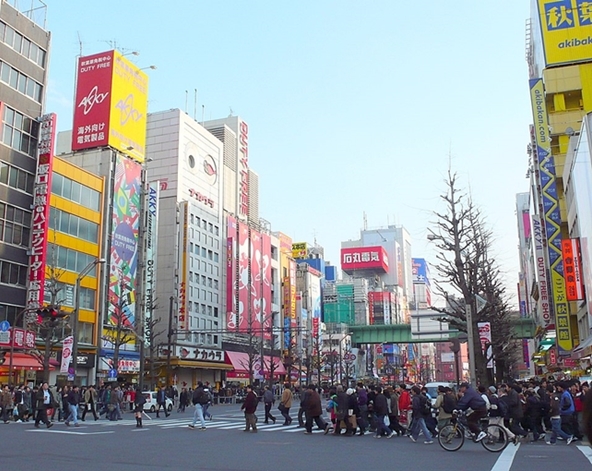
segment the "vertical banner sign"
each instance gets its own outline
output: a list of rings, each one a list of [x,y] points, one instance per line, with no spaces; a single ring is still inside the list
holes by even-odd
[[[236,246],[237,236],[237,223],[235,218],[229,216],[227,222],[226,266],[226,316],[227,314],[226,323],[227,330],[234,330],[238,327],[237,316],[237,285],[238,277],[236,276],[237,262],[236,258],[237,256]]]
[[[268,234],[262,233],[261,236],[261,277],[262,297],[264,304],[263,310],[265,331],[265,340],[271,340],[272,324],[272,304],[271,281],[271,239]]]
[[[246,224],[238,222],[238,267],[239,271],[238,280],[238,292],[237,327],[240,332],[245,332],[248,330],[249,302],[249,274],[250,270],[249,249],[249,230]]]
[[[144,292],[145,294],[145,314],[146,318],[150,318],[155,300],[154,298],[156,278],[157,244],[158,212],[160,182],[156,181],[148,184],[146,200],[146,222],[145,243],[146,271]]]
[[[479,336],[483,353],[488,360],[487,364],[487,368],[494,368],[491,342],[492,344],[491,326],[490,322],[482,322],[478,324]]]
[[[563,270],[563,262],[560,225],[561,219],[558,201],[555,172],[554,158],[551,154],[550,137],[543,82],[541,78],[529,80],[535,132],[537,165],[539,172],[541,195],[544,213],[545,230],[548,242],[547,247],[550,267],[551,288],[555,309],[556,339],[559,356],[568,355],[573,347],[569,310]]]
[[[538,215],[532,214],[533,241],[535,250],[535,263],[539,290],[538,311],[541,315],[543,327],[547,327],[551,322],[552,315],[551,308],[552,304],[549,293],[549,286],[544,248],[546,241],[543,229],[543,225],[541,219]]]
[[[140,211],[141,203],[141,165],[119,154],[115,158],[115,170],[114,179],[112,225],[110,254],[109,309],[108,323],[114,326],[119,325],[128,328],[135,328],[135,288],[138,266],[138,251],[139,229],[141,217]]]
[[[564,262],[564,267],[567,296],[568,301],[585,300],[583,280],[581,270],[581,261],[579,239],[575,238],[562,240],[562,251]]]
[[[187,309],[187,297],[188,285],[187,281],[188,277],[188,265],[187,261],[189,256],[188,243],[188,235],[189,203],[186,201],[182,201],[179,206],[180,221],[180,248],[181,258],[178,265],[180,269],[178,301],[178,316],[177,325],[180,330],[188,330]]]
[[[282,285],[283,291],[282,296],[284,316],[285,319],[291,319],[291,299],[290,276],[285,276],[282,281]]]
[[[250,296],[249,300],[250,304],[250,310],[248,318],[249,328],[255,336],[260,337],[264,334],[262,322],[265,305],[265,300],[262,295],[262,262],[261,239],[261,234],[251,228],[250,233],[250,283],[249,290]]]
[[[294,260],[290,260],[290,268],[289,272],[290,278],[290,303],[291,301],[290,310],[290,317],[295,320],[297,318],[296,313],[297,312],[296,305],[296,263]]]
[[[529,350],[528,339],[522,339],[523,360],[527,368],[530,368],[530,355]]]
[[[57,121],[56,113],[45,114],[40,119],[40,133],[38,147],[39,153],[35,184],[33,191],[33,206],[31,240],[27,301],[27,308],[35,309],[43,304],[45,279],[45,269],[47,254],[47,233],[49,224],[50,201],[52,174],[52,168],[54,152],[54,145]],[[26,320],[30,322],[35,316],[28,315]]]
[[[242,121],[239,124],[239,150],[240,154],[239,159],[239,174],[238,183],[239,213],[241,216],[248,217],[249,207],[249,163],[248,126],[246,122]]]
[[[69,336],[63,340],[62,345],[62,355],[60,369],[60,373],[68,373],[70,363],[72,359],[73,337]]]

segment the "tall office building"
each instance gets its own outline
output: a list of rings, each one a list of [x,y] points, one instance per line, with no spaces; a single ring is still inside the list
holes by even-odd
[[[40,118],[43,112],[47,74],[48,56],[50,45],[50,33],[46,31],[44,21],[45,7],[34,11],[20,11],[7,2],[2,0],[0,4],[0,116],[3,122],[0,137],[0,320],[6,319],[13,324],[27,303],[27,280],[29,261],[28,253],[32,218],[33,194],[38,163],[38,142],[40,138]]]

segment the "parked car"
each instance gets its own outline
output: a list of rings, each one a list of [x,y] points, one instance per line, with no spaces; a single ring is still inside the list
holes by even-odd
[[[158,409],[157,396],[157,392],[153,391],[151,392],[144,392],[143,394],[146,399],[146,403],[144,405],[144,411],[154,412]],[[165,403],[167,411],[171,412],[173,408],[173,401],[167,397]]]

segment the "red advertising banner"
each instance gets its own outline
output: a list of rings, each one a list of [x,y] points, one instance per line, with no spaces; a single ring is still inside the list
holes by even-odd
[[[248,315],[250,298],[249,289],[249,266],[250,262],[249,229],[247,225],[238,221],[238,292],[237,327],[239,331],[244,332],[248,331]]]
[[[389,269],[389,263],[387,254],[383,247],[379,246],[368,247],[342,248],[341,251],[341,266],[343,271],[350,273],[356,270],[375,270],[387,273]]]
[[[114,58],[114,50],[93,55],[79,58],[77,68],[77,77],[72,142],[72,149],[77,150],[108,145],[109,133],[109,126]]]
[[[47,253],[47,234],[49,223],[50,202],[49,197],[51,193],[52,169],[57,121],[56,113],[45,114],[40,119],[40,134],[38,146],[39,152],[38,164],[33,192],[33,206],[29,271],[27,298],[27,308],[36,309],[43,304],[44,294],[45,272]],[[27,316],[29,321],[36,316]]]
[[[36,348],[36,332],[12,327],[6,331],[0,332],[0,347],[10,347],[12,342],[13,348],[24,349],[32,349]]]
[[[580,244],[578,238],[574,238],[570,239],[562,239],[562,248],[564,272],[567,300],[572,301],[581,300],[585,299],[583,277],[582,279]]]
[[[227,313],[226,324],[228,330],[233,330],[237,328],[236,309],[236,292],[237,280],[236,271],[237,265],[236,254],[237,226],[236,219],[228,216],[227,225],[226,267],[226,280],[227,284],[226,289],[226,299]]]
[[[265,337],[267,340],[271,339],[272,317],[271,313],[272,311],[271,272],[271,239],[268,234],[262,233],[261,236],[261,269],[262,287],[263,313],[264,317]]]

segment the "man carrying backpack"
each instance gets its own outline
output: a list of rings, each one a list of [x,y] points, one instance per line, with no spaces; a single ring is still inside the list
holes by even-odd
[[[205,431],[206,429],[203,410],[204,406],[209,402],[209,398],[207,394],[204,389],[203,383],[199,380],[198,387],[193,391],[192,401],[195,406],[195,409],[193,421],[189,426],[190,429],[195,429],[196,424],[199,419],[201,425],[200,428],[201,431]]]
[[[492,424],[499,425],[505,432],[509,441],[510,441],[517,445],[518,441],[515,434],[506,427],[504,423],[508,416],[508,408],[505,402],[500,399],[497,394],[497,388],[494,386],[490,386],[487,391],[490,404],[489,415],[489,423]]]
[[[449,424],[452,417],[452,413],[456,407],[456,400],[454,397],[450,388],[440,385],[438,388],[438,396],[433,407],[438,410],[438,430],[441,431],[443,427]]]

